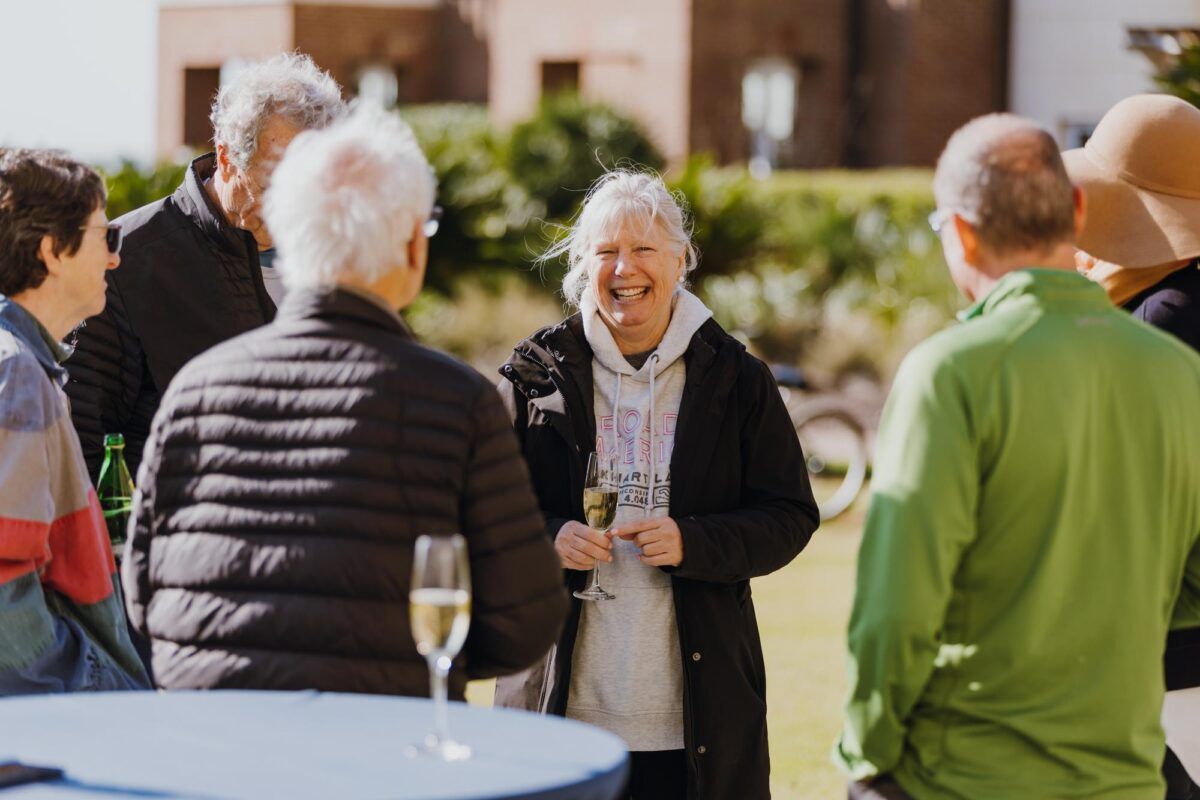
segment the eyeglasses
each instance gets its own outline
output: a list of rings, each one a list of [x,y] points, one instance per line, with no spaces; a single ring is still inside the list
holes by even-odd
[[[431,238],[438,232],[443,214],[443,207],[434,204],[427,220],[423,224],[423,233],[427,238]]]
[[[96,228],[101,228],[105,230],[105,240],[109,253],[114,255],[119,254],[123,241],[123,231],[120,223],[110,222],[103,226],[93,225],[85,225],[80,227],[80,230],[86,230]]]
[[[957,216],[961,218],[972,225],[978,225],[977,218],[973,214],[957,209],[936,209],[928,216],[927,220],[930,227],[935,234],[940,234],[941,229],[953,218]]]
[[[936,209],[928,215],[928,222],[929,226],[935,234],[939,234],[943,226],[954,216],[954,212],[948,209]]]

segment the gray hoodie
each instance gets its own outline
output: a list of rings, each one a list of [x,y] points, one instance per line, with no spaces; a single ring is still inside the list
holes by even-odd
[[[641,564],[637,545],[614,538],[612,564],[601,564],[600,582],[616,599],[584,603],[573,659],[566,716],[605,728],[621,737],[633,752],[684,748],[682,667],[670,577],[660,569]],[[684,354],[694,334],[712,314],[695,295],[681,289],[674,295],[672,318],[661,342],[639,370],[632,367],[622,354],[598,313],[590,292],[580,304],[585,334],[593,353],[594,408],[597,425],[596,453],[616,453],[620,488],[615,525],[669,514],[670,468],[678,411],[685,380]]]

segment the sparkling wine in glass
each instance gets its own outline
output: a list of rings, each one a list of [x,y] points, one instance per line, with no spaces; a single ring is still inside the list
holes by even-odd
[[[424,754],[448,761],[462,760],[470,757],[470,747],[451,740],[448,730],[448,714],[447,683],[453,657],[458,654],[465,641],[470,623],[471,593],[466,541],[460,533],[446,536],[419,536],[415,546],[412,582],[410,588],[410,625],[417,650],[428,662],[431,679],[431,693],[435,706],[435,727],[422,742],[409,750],[412,755]]]
[[[603,457],[593,451],[589,458],[583,493],[583,506],[585,518],[590,528],[606,533],[615,520],[618,496],[616,466],[613,458]],[[592,570],[592,583],[587,589],[575,592],[574,596],[580,599],[590,601],[615,599],[615,596],[602,588],[599,581],[599,561]]]

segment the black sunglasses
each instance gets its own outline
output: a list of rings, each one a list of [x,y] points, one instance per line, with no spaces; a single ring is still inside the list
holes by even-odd
[[[84,230],[103,227],[105,231],[105,240],[107,248],[110,254],[119,254],[123,241],[123,231],[120,223],[111,222],[103,226],[85,225],[80,227],[80,230]]]

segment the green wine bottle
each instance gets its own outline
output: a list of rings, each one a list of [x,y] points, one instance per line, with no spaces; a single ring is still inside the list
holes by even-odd
[[[97,494],[107,526],[115,557],[119,562],[122,556],[127,534],[127,526],[131,510],[134,485],[123,455],[124,447],[123,434],[106,434],[104,441],[105,453],[97,484]]]

